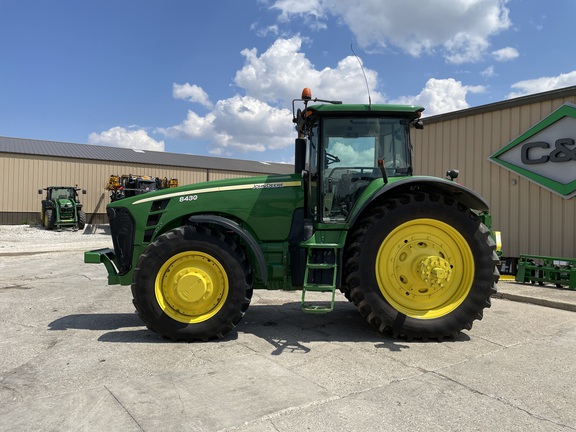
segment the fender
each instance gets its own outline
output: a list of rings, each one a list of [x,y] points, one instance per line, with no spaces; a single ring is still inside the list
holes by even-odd
[[[229,219],[220,216],[212,215],[195,215],[188,218],[188,222],[194,224],[211,223],[233,231],[243,239],[247,243],[254,254],[258,265],[258,270],[265,286],[267,284],[267,280],[268,274],[263,253],[257,242],[251,234],[237,223]]]
[[[411,177],[387,184],[366,200],[362,204],[355,212],[350,221],[350,226],[354,225],[357,219],[364,211],[371,204],[378,199],[418,190],[439,193],[450,197],[471,209],[479,211],[488,211],[489,207],[487,202],[484,198],[474,191],[464,186],[449,180],[432,177],[423,177]]]

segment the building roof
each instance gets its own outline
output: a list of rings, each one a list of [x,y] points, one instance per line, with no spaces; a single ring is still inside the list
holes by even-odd
[[[111,161],[118,162],[170,166],[244,172],[260,174],[287,174],[292,173],[294,169],[293,165],[287,164],[273,163],[234,159],[212,157],[173,153],[104,146],[20,138],[0,137],[0,153],[6,153],[93,160],[109,162]]]
[[[481,114],[504,109],[516,107],[549,100],[576,96],[576,86],[561,88],[539,93],[528,95],[506,100],[488,104],[464,109],[436,115],[423,118],[424,125],[469,116]]]

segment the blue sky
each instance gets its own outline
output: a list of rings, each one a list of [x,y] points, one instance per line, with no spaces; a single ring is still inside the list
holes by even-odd
[[[60,141],[273,162],[292,162],[294,133],[291,117],[291,100],[299,97],[303,87],[310,87],[314,97],[364,104],[368,100],[364,78],[351,46],[363,63],[373,103],[402,103],[424,105],[428,116],[576,84],[576,45],[573,41],[576,0],[501,0],[230,0],[226,1],[158,0],[0,0],[0,136]]]

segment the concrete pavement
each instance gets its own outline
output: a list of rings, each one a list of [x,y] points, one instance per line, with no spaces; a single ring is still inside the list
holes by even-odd
[[[572,290],[565,288],[558,288],[553,285],[548,284],[544,285],[519,283],[514,281],[513,276],[503,276],[498,284],[498,292],[496,296],[498,298],[519,302],[543,306],[569,311],[576,312],[576,290]]]
[[[72,251],[0,256],[0,431],[251,431],[467,431],[576,431],[576,363],[576,315],[572,310],[576,292],[507,282],[500,283],[498,296],[473,329],[445,342],[410,342],[381,337],[364,320],[352,305],[340,296],[334,312],[326,315],[307,315],[299,310],[300,292],[256,291],[245,319],[224,340],[207,343],[170,343],[158,338],[144,327],[132,309],[130,287],[107,286],[104,266],[83,264],[82,251]]]

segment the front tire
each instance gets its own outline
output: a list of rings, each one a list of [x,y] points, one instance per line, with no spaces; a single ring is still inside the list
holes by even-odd
[[[43,226],[44,226],[46,230],[53,230],[55,225],[55,220],[54,213],[52,209],[47,209],[44,213],[44,217]]]
[[[442,339],[447,336],[457,336],[462,329],[471,329],[473,320],[482,319],[484,308],[491,307],[490,297],[496,292],[495,285],[499,276],[494,243],[487,228],[474,213],[450,198],[432,194],[420,193],[416,195],[407,195],[388,200],[368,213],[350,233],[345,252],[345,291],[363,315],[379,332],[412,339]]]
[[[78,211],[78,227],[80,230],[84,230],[85,229],[86,221],[86,215],[84,211]]]
[[[222,233],[201,227],[186,226],[171,230],[157,238],[140,257],[135,271],[132,285],[133,301],[139,315],[149,329],[166,338],[173,340],[193,341],[198,340],[206,341],[215,338],[221,338],[233,329],[242,318],[248,308],[252,294],[252,270],[244,252],[230,237],[225,237]]]

